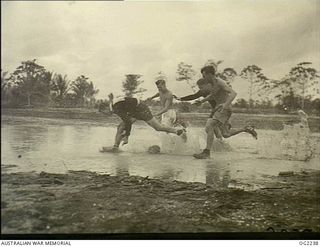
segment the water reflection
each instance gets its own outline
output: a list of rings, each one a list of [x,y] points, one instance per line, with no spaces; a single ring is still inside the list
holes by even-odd
[[[115,161],[115,175],[122,176],[128,176],[130,175],[129,170],[130,165],[130,161],[127,157],[123,156],[116,156]]]
[[[220,187],[227,188],[231,180],[231,171],[227,169],[222,167],[221,165],[210,162],[206,166],[206,174],[205,172],[206,178],[206,184],[216,186],[216,187]]]
[[[175,180],[179,179],[180,175],[183,172],[180,170],[175,170],[175,169],[171,167],[172,168],[169,168],[162,172],[161,175],[157,176],[157,178],[165,180]]]
[[[2,137],[8,140],[10,144],[12,149],[21,155],[27,152],[35,151],[39,149],[39,146],[45,144],[48,140],[48,127],[46,126],[41,126],[37,125],[35,126],[17,126],[16,128],[12,128],[10,131],[11,138],[7,138],[7,134],[8,130],[6,131],[5,132],[3,128],[1,128],[2,133]]]
[[[309,162],[282,160],[261,159],[257,151],[256,142],[247,135],[242,135],[232,138],[229,142],[235,151],[223,153],[213,153],[210,160],[197,160],[189,155],[160,154],[156,155],[147,154],[146,150],[150,145],[160,145],[160,137],[154,130],[143,126],[137,126],[133,131],[129,145],[123,148],[125,151],[118,154],[100,153],[99,149],[103,146],[112,145],[115,132],[115,127],[87,126],[64,124],[56,125],[43,122],[39,125],[35,122],[23,124],[21,122],[17,125],[2,124],[1,129],[2,135],[1,142],[2,164],[9,165],[16,165],[6,169],[6,172],[28,171],[64,173],[68,170],[85,170],[114,175],[133,175],[166,180],[174,180],[190,182],[199,182],[218,187],[228,188],[236,187],[240,184],[252,184],[265,179],[265,175],[277,176],[280,171],[297,171],[310,168],[319,169],[318,158]],[[260,131],[264,135],[270,136],[277,135],[277,131]],[[201,135],[202,129],[193,128],[194,133]],[[319,135],[314,139],[319,140]]]

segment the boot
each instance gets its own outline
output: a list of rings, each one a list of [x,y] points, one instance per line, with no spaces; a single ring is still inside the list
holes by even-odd
[[[205,159],[210,158],[210,150],[206,149],[204,149],[201,153],[197,154],[195,154],[192,156],[198,159]]]

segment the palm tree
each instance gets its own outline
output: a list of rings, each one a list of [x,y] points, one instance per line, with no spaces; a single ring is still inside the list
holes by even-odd
[[[61,74],[55,74],[52,80],[51,85],[51,89],[54,93],[55,95],[54,99],[61,107],[64,102],[65,97],[69,90],[70,89],[69,86],[70,81],[67,79],[67,75],[62,76]]]
[[[94,99],[94,95],[97,94],[99,90],[94,88],[94,86],[92,82],[88,82],[88,78],[82,75],[81,74],[76,80],[71,83],[71,87],[75,95],[75,99],[78,105],[83,106],[87,103],[88,99],[91,103]]]
[[[95,98],[94,96],[100,91],[94,87],[93,82],[90,82],[87,87],[87,89],[85,95],[85,96],[89,101],[90,106],[92,106],[95,102]]]

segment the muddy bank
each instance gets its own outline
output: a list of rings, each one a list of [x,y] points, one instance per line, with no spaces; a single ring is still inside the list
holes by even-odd
[[[320,231],[319,184],[320,172],[305,172],[298,174],[282,174],[273,178],[272,183],[267,184],[261,189],[249,192],[236,189],[220,189],[200,183],[189,183],[152,179],[134,176],[117,176],[101,175],[85,171],[70,171],[66,174],[30,173],[2,174],[1,205],[1,230],[3,234],[16,233],[135,233],[202,232],[253,232],[280,231],[284,229],[288,231]]]
[[[12,116],[25,117],[29,117],[50,118],[55,119],[78,120],[85,121],[94,124],[117,123],[120,121],[118,117],[114,116],[107,116],[94,109],[62,108],[34,108],[28,109],[2,108],[2,116],[7,121],[8,117]],[[284,124],[299,123],[299,117],[295,115],[264,115],[254,114],[234,113],[231,118],[231,122],[234,128],[240,128],[247,124],[253,124],[258,129],[262,129],[281,130]],[[180,118],[184,121],[189,123],[193,126],[204,126],[206,122],[209,113],[198,113],[179,113]],[[309,125],[312,132],[320,132],[320,118],[313,116],[308,118]]]

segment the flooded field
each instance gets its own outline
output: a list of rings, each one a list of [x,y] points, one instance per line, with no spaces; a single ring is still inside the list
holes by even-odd
[[[155,145],[161,146],[161,136],[168,134],[158,133],[145,125],[135,125],[128,145],[121,148],[123,152],[115,154],[98,152],[102,146],[112,146],[116,130],[115,125],[111,124],[104,126],[92,126],[86,123],[78,124],[73,124],[69,121],[58,121],[42,119],[15,118],[4,122],[1,127],[2,137],[1,141],[2,163],[8,165],[13,165],[7,172],[33,172],[64,173],[70,170],[84,170],[113,175],[133,175],[152,178],[159,178],[189,182],[198,182],[223,186],[234,186],[242,184],[255,187],[270,176],[275,176],[282,172],[298,172],[308,169],[320,169],[318,162],[319,149],[315,151],[314,157],[309,162],[285,160],[271,154],[272,150],[280,149],[279,142],[280,131],[258,130],[259,139],[255,140],[249,135],[244,133],[229,139],[228,142],[233,151],[213,152],[210,160],[196,160],[191,155],[205,146],[205,135],[202,128],[188,128],[189,141],[181,151],[173,153],[147,154],[148,147]],[[315,142],[319,142],[319,134],[313,133],[312,138]],[[168,138],[180,138],[169,135]],[[266,144],[266,140],[274,140],[271,142]],[[271,159],[267,159],[267,150]]]
[[[258,130],[259,139],[255,140],[249,135],[244,133],[226,140],[231,149],[212,152],[211,159],[197,160],[192,157],[192,153],[205,146],[203,128],[193,127],[188,129],[188,141],[184,147],[175,153],[148,154],[146,149],[153,145],[161,145],[161,140],[166,134],[160,134],[143,124],[134,125],[129,145],[122,148],[123,152],[115,154],[98,152],[101,146],[112,146],[116,128],[116,123],[105,124],[82,121],[28,117],[13,117],[3,116],[1,128],[2,178],[2,233],[41,233],[162,232],[265,231],[271,227],[275,229],[291,229],[320,231],[319,213],[319,182],[319,133],[310,133],[310,140],[314,148],[312,157],[306,161],[284,159],[280,153],[281,131],[269,130]]]

